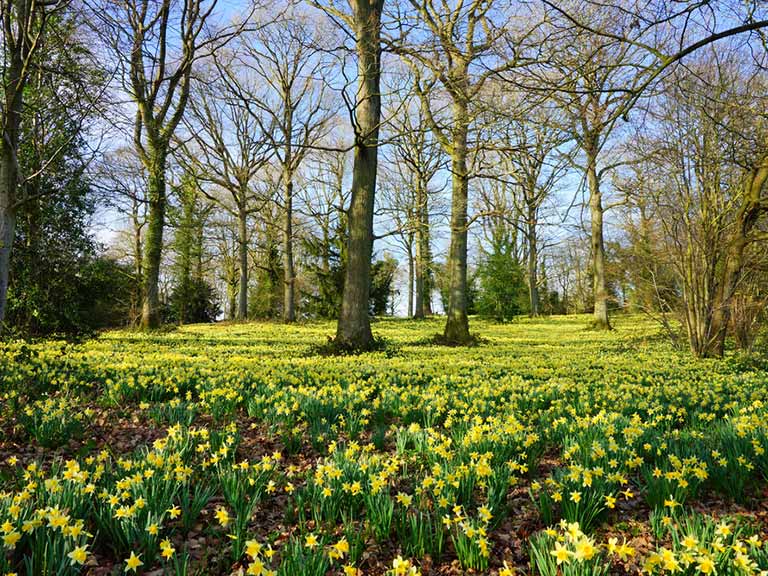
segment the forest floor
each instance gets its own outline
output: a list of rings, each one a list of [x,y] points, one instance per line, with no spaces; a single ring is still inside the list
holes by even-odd
[[[642,317],[620,315],[610,333],[589,330],[586,315],[523,320],[503,325],[472,319],[479,346],[455,349],[433,344],[442,321],[378,320],[373,331],[386,339],[386,350],[355,356],[328,356],[320,353],[335,326],[325,322],[285,326],[275,323],[192,325],[160,333],[110,331],[88,342],[9,342],[0,345],[0,574],[256,574],[303,575],[610,574],[759,574],[768,564],[768,357],[731,354],[719,360],[697,360],[671,346],[655,324]]]

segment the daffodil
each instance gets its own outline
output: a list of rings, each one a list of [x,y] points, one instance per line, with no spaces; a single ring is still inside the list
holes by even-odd
[[[591,560],[597,552],[597,550],[593,543],[589,539],[585,538],[576,543],[573,555],[574,558],[580,561]]]
[[[550,552],[551,555],[555,557],[557,565],[559,566],[563,563],[568,564],[573,553],[560,543],[556,542],[555,545],[555,549]]]
[[[136,556],[135,552],[131,551],[129,558],[127,558],[125,562],[127,567],[125,569],[127,573],[129,571],[136,572],[137,568],[143,565],[143,563],[140,558],[140,555]]]
[[[701,556],[696,559],[697,565],[696,567],[698,571],[705,575],[714,574],[715,572],[715,565],[712,559],[708,556]]]
[[[169,539],[165,539],[160,542],[161,556],[167,560],[173,556],[175,549]]]
[[[215,513],[217,520],[221,526],[226,528],[230,522],[230,518],[227,510],[219,506]]]
[[[581,501],[582,497],[581,493],[577,491],[574,491],[570,493],[570,500],[575,503],[577,504]]]
[[[71,562],[71,566],[76,564],[80,565],[84,564],[88,557],[87,546],[77,546],[71,551],[67,555]]]
[[[14,530],[3,535],[3,543],[5,547],[9,549],[13,549],[18,541],[21,539],[21,535],[18,531]]]

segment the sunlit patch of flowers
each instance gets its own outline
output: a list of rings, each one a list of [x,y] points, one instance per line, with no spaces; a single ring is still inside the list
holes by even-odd
[[[583,532],[577,522],[569,523],[563,519],[556,528],[549,528],[530,540],[531,565],[537,573],[543,576],[552,576],[561,575],[565,576],[586,574],[601,575],[610,573],[610,563],[606,558],[606,554],[624,559],[634,555],[636,551],[624,541],[620,545],[617,539],[613,539],[606,545],[599,544],[594,539]]]
[[[508,576],[520,569],[500,562],[499,530],[518,519],[520,496],[532,498],[541,526],[555,525],[531,539],[530,558],[536,574],[608,574],[612,566],[655,573],[758,574],[768,566],[761,538],[732,522],[690,525],[690,511],[704,492],[744,502],[762,498],[760,489],[768,475],[768,392],[765,372],[738,373],[726,362],[697,363],[650,338],[656,331],[640,319],[619,320],[619,331],[588,335],[572,319],[524,320],[518,325],[478,324],[494,345],[464,351],[413,343],[437,330],[437,324],[379,321],[376,328],[403,347],[395,358],[378,352],[354,357],[320,357],[306,352],[330,330],[330,324],[190,326],[163,335],[113,331],[86,343],[0,343],[0,419],[20,443],[77,448],[80,455],[59,460],[46,454],[38,463],[21,454],[0,465],[0,574],[51,571],[62,575],[79,574],[102,557],[131,574],[160,569],[177,575],[195,571],[186,540],[194,530],[216,539],[218,562],[248,574],[361,576],[369,550],[393,550],[392,555],[375,559],[391,574],[418,574],[420,566],[455,559],[464,570]],[[136,449],[93,449],[79,442],[95,419],[111,422],[115,415],[153,435]],[[636,551],[617,527],[628,519],[648,526],[653,553]],[[265,537],[263,507],[284,515],[285,531]]]
[[[665,522],[666,530],[671,541],[670,545],[660,547],[646,558],[643,567],[643,572],[650,574],[758,574],[762,576],[768,575],[768,552],[766,544],[758,533],[750,533],[737,521],[723,519],[718,521],[698,514],[682,515],[675,521]]]
[[[401,558],[403,557],[398,555],[392,562],[392,568],[387,573],[388,576],[421,576],[421,573],[417,566],[413,565],[410,560]]]
[[[484,506],[478,508],[476,516],[470,516],[465,514],[461,506],[457,505],[453,510],[453,514],[444,516],[442,521],[451,531],[451,536],[460,564],[465,568],[473,568],[479,570],[487,569],[490,552],[489,532],[488,525],[492,518],[490,510]]]
[[[78,405],[76,399],[68,395],[52,397],[37,401],[27,406],[21,411],[20,420],[29,435],[35,438],[39,445],[48,448],[55,448],[64,444],[73,439],[77,439],[82,433],[85,420],[93,415],[93,411],[89,408],[82,410]]]

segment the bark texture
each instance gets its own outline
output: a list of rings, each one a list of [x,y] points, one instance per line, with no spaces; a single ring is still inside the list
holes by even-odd
[[[142,291],[144,298],[141,324],[143,328],[156,328],[161,325],[159,290],[159,274],[161,265],[166,206],[166,181],[165,177],[166,159],[166,151],[159,151],[153,154],[152,162],[148,164],[148,200],[149,206],[146,237],[144,245],[143,283]]]
[[[444,338],[449,342],[455,344],[466,344],[471,340],[467,312],[467,247],[468,181],[467,158],[468,112],[465,104],[459,102],[454,105],[453,114],[454,125],[451,152],[452,188],[451,217],[450,223],[451,231],[451,239],[447,264],[449,288],[449,296],[446,325],[444,331]]]
[[[590,196],[589,201],[591,225],[591,253],[593,278],[594,312],[593,326],[598,329],[611,330],[608,312],[608,296],[606,276],[606,260],[604,244],[604,215],[599,178],[597,172],[597,151],[595,146],[588,146],[586,150],[587,160],[587,177]]]
[[[40,45],[45,23],[45,6],[33,0],[16,0],[7,2],[2,14],[3,37],[5,57],[3,80],[3,97],[2,132],[0,140],[0,334],[3,330],[7,301],[11,256],[15,234],[18,200],[19,172],[17,155],[24,107],[23,96],[27,84],[31,60]]]
[[[248,287],[249,279],[248,256],[248,238],[247,215],[246,207],[242,206],[239,211],[238,218],[238,253],[239,273],[238,296],[238,302],[236,318],[239,320],[243,320],[247,319],[248,311]]]
[[[380,35],[381,31],[381,14],[384,0],[351,0],[358,64],[358,87],[356,116],[356,128],[351,196],[351,203],[348,215],[348,257],[341,308],[337,329],[336,343],[339,347],[354,349],[369,349],[374,343],[370,325],[369,312],[370,271],[373,241],[373,215],[376,186],[379,124],[381,111],[380,77],[381,55]]]

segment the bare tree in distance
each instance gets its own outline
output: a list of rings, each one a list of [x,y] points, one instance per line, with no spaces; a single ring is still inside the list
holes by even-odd
[[[690,55],[708,45],[728,37],[740,35],[745,41],[768,26],[765,7],[759,2],[726,2],[715,4],[690,1],[672,3],[661,1],[580,0],[558,1],[542,0],[539,5],[544,15],[541,46],[545,55],[535,65],[526,67],[525,74],[498,75],[527,94],[556,98],[560,107],[570,112],[572,134],[582,150],[584,162],[577,165],[584,175],[589,194],[593,279],[595,297],[594,326],[600,328],[611,328],[608,316],[608,294],[605,282],[604,214],[605,210],[601,180],[622,161],[600,164],[604,149],[620,120],[625,120],[641,98],[651,96],[649,89],[667,72]]]
[[[669,309],[679,314],[692,354],[698,357],[722,356],[736,296],[743,288],[743,279],[749,272],[749,265],[763,252],[759,244],[766,239],[760,228],[768,211],[768,133],[765,127],[765,112],[755,114],[754,105],[768,98],[765,80],[759,75],[753,75],[745,65],[731,53],[718,51],[704,54],[665,80],[663,93],[650,111],[651,120],[641,133],[639,168],[625,184],[636,205],[645,205],[655,216],[659,232],[647,248],[651,257],[650,278],[663,315]],[[672,272],[665,276],[657,272],[660,264]]]
[[[442,148],[429,128],[424,107],[413,89],[413,77],[408,73],[398,91],[392,91],[397,95],[393,106],[399,112],[391,114],[387,124],[391,137],[391,155],[394,166],[401,180],[412,188],[412,216],[409,223],[410,230],[413,234],[413,285],[409,292],[413,292],[413,318],[424,318],[432,314],[431,295],[433,289],[431,266],[432,256],[431,241],[432,237],[430,220],[431,211],[435,209],[437,191],[434,187],[433,181],[439,170],[445,167],[446,158]]]
[[[521,233],[525,237],[530,316],[538,316],[540,312],[539,281],[539,261],[541,249],[541,230],[542,210],[546,202],[551,199],[559,183],[567,173],[569,162],[567,151],[563,149],[569,138],[556,124],[555,111],[540,108],[527,118],[512,122],[500,134],[501,156],[505,161],[502,167],[505,176],[516,185],[518,192],[513,198],[515,210],[520,218]]]
[[[146,172],[134,149],[126,146],[115,150],[106,156],[96,169],[92,185],[104,198],[104,204],[128,219],[128,229],[117,232],[126,238],[126,245],[123,253],[118,253],[119,259],[129,259],[134,274],[129,321],[130,325],[137,325],[141,318],[143,273],[142,272],[143,239],[147,218],[148,204],[146,196],[147,184]]]
[[[381,211],[394,217],[396,230],[408,256],[409,269],[408,280],[408,311],[415,318],[424,318],[432,314],[431,295],[432,291],[431,268],[432,255],[431,242],[431,217],[437,202],[436,194],[437,190],[433,181],[439,170],[445,167],[445,155],[427,125],[423,108],[412,87],[406,84],[392,91],[394,102],[390,105],[399,112],[389,114],[386,126],[386,139],[388,144],[385,150],[388,169],[388,194],[382,201]],[[408,82],[412,79],[408,73],[404,79]]]
[[[429,0],[408,0],[392,18],[398,33],[391,46],[409,65],[415,79],[415,90],[421,100],[427,121],[435,137],[451,160],[452,191],[450,227],[451,239],[447,263],[449,291],[447,317],[443,337],[447,343],[463,345],[471,342],[467,312],[467,274],[469,182],[472,175],[471,164],[482,147],[477,133],[470,139],[471,128],[483,109],[481,95],[488,81],[502,73],[521,67],[527,59],[527,44],[537,26],[523,26],[513,32],[511,22],[501,20],[500,2],[475,0],[471,2],[439,3]],[[504,51],[509,43],[517,48],[510,52]]]
[[[245,320],[248,314],[249,267],[248,262],[249,216],[261,209],[268,200],[255,188],[256,180],[268,166],[274,154],[270,135],[275,126],[274,120],[250,110],[250,98],[258,92],[255,79],[242,70],[236,58],[223,59],[218,57],[216,66],[208,69],[206,76],[192,84],[187,113],[183,120],[185,133],[176,155],[179,161],[195,178],[201,193],[234,216],[238,223],[239,286],[236,319]],[[237,75],[242,78],[236,88],[224,75]]]
[[[323,77],[328,71],[328,63],[322,56],[323,47],[333,35],[311,20],[311,15],[294,9],[287,9],[282,18],[264,26],[254,33],[241,36],[235,48],[236,67],[219,65],[219,69],[234,92],[238,94],[243,105],[257,117],[267,118],[271,129],[264,131],[271,143],[280,172],[280,193],[273,201],[281,203],[282,217],[283,301],[283,319],[287,324],[296,320],[296,274],[294,260],[294,224],[295,180],[300,167],[314,146],[323,141],[332,126],[331,120],[335,115]],[[264,87],[259,90],[248,89],[241,80],[249,76],[252,82]]]

